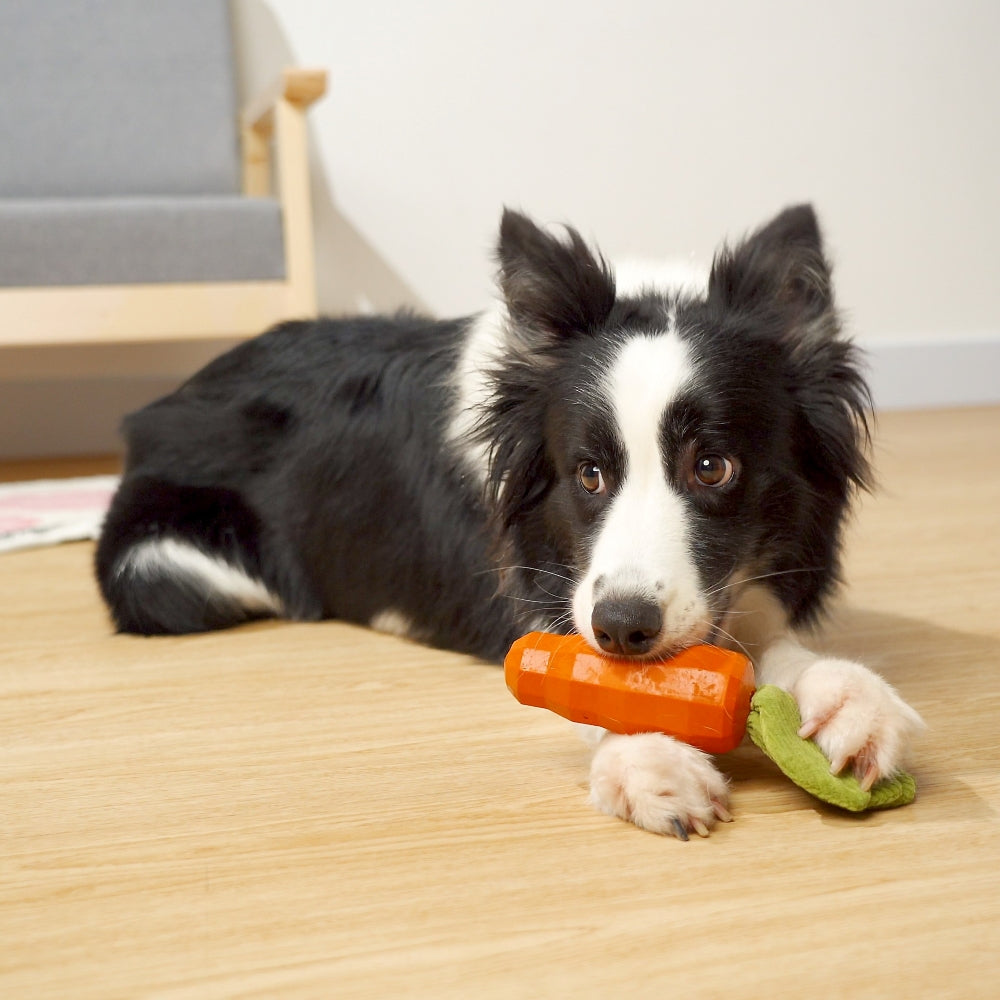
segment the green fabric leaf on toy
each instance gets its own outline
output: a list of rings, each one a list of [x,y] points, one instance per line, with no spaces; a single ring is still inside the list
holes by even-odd
[[[747,730],[752,740],[793,782],[818,799],[853,812],[892,808],[909,804],[914,800],[916,792],[915,780],[908,774],[901,772],[876,784],[870,791],[865,791],[852,774],[838,776],[830,773],[830,762],[814,742],[798,737],[801,720],[796,702],[790,694],[775,686],[765,685],[757,690],[752,698]]]

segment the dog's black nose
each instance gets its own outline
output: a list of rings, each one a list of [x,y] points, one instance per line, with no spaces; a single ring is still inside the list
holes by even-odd
[[[645,599],[606,598],[598,601],[594,606],[591,623],[597,643],[604,652],[616,655],[641,655],[649,652],[662,629],[662,615],[658,604]]]

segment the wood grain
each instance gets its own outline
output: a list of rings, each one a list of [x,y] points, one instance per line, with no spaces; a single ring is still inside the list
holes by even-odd
[[[1000,980],[1000,672],[1000,409],[885,415],[879,431],[880,494],[865,501],[851,532],[846,593],[820,643],[877,664],[931,725],[913,764],[920,796],[910,808],[858,818],[819,805],[790,785],[750,747],[721,759],[732,779],[735,822],[688,844],[652,836],[596,813],[586,803],[584,750],[562,719],[515,704],[494,667],[340,624],[261,624],[222,634],[151,640],[112,636],[90,577],[91,545],[82,544],[0,556],[0,995],[7,997],[765,997],[994,997]]]
[[[0,294],[0,349],[40,346],[154,342],[226,337],[248,337],[259,333],[264,327],[291,316],[315,315],[315,310],[301,311],[294,291],[286,280],[71,286],[57,289],[48,286],[4,288]],[[73,315],[73,323],[67,323],[67,315]]]

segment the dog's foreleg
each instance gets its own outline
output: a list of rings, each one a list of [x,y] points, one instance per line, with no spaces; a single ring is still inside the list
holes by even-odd
[[[805,647],[789,626],[784,613],[775,599],[758,588],[758,593],[746,595],[734,624],[737,636],[754,658],[758,686],[773,684],[791,693],[799,705],[802,722],[800,736],[813,739],[831,761],[831,772],[839,774],[850,765],[865,789],[900,769],[914,739],[924,727],[923,721],[886,680],[862,664],[850,660],[816,654]]]
[[[590,800],[600,811],[629,821],[646,830],[687,840],[690,831],[705,837],[718,820],[727,822],[733,819],[728,809],[728,785],[708,755],[697,749],[660,733],[646,733],[626,736],[595,730],[596,744],[590,770]]]

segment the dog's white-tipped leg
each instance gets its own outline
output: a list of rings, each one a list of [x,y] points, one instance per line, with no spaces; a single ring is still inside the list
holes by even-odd
[[[590,801],[603,812],[629,821],[646,830],[687,840],[690,833],[706,837],[718,821],[727,822],[733,820],[728,808],[728,785],[707,754],[658,732],[628,736],[606,734],[595,749],[590,772]]]

